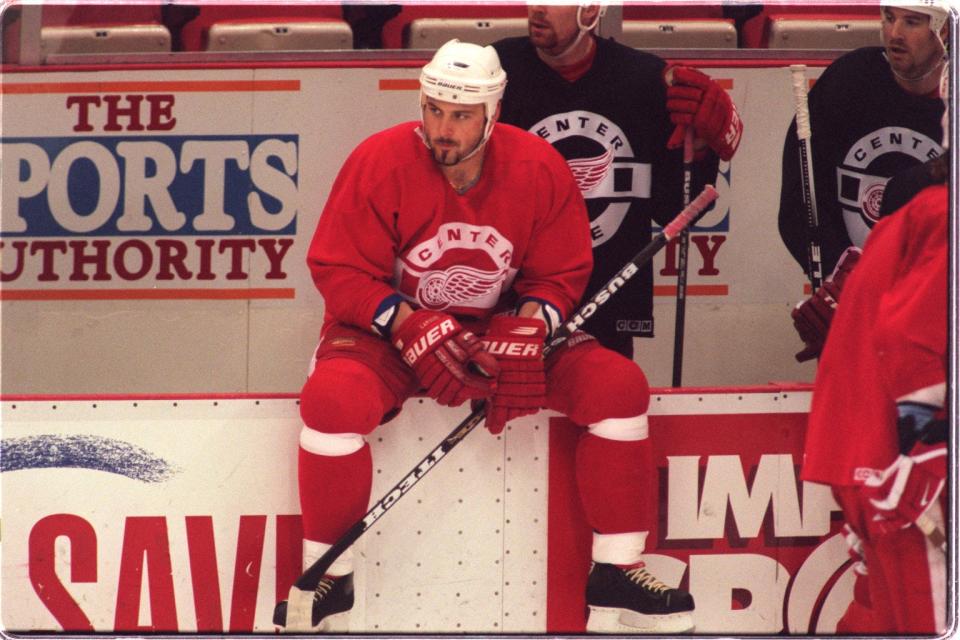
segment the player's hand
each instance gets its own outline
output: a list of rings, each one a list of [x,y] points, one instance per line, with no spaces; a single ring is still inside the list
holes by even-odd
[[[927,444],[921,441],[916,443],[908,455],[899,455],[896,460],[877,476],[868,478],[862,489],[868,506],[867,525],[871,537],[878,537],[911,526],[936,502],[945,484],[947,455],[946,442]]]
[[[918,441],[931,445],[947,441],[947,425],[946,414],[943,408],[922,402],[914,401],[899,401],[897,405],[898,420],[897,418],[898,447],[901,454],[906,454],[910,452]]]
[[[545,405],[546,386],[543,353],[546,330],[545,324],[540,319],[511,316],[494,316],[482,341],[485,350],[496,357],[500,370],[496,391],[489,403],[484,426],[493,434],[499,434],[511,419],[536,413]]]
[[[804,362],[819,356],[822,350],[844,285],[849,274],[857,264],[861,251],[855,247],[850,247],[842,255],[833,273],[810,298],[798,304],[791,313],[795,328],[806,347],[795,356],[798,362]]]
[[[677,125],[666,145],[671,149],[681,147],[688,127],[693,127],[696,137],[705,141],[718,155],[723,160],[730,160],[736,151],[742,137],[743,125],[735,105],[727,92],[708,76],[692,68],[680,66],[668,66],[664,73],[664,79],[667,85],[666,96],[666,107],[672,123]]]
[[[496,381],[500,368],[495,358],[484,351],[478,338],[471,332],[464,329],[451,315],[422,309],[414,312],[393,332],[393,340],[404,360],[414,371],[428,396],[447,406],[458,406],[469,399],[482,399],[490,396],[496,388]]]

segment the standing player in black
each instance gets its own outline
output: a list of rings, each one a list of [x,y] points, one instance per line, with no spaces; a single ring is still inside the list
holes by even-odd
[[[510,38],[494,43],[505,69],[511,78],[502,105],[501,120],[528,130],[548,140],[566,158],[586,200],[591,221],[595,266],[587,292],[601,288],[651,237],[651,220],[664,225],[683,205],[682,141],[685,129],[692,125],[696,135],[692,193],[698,193],[704,184],[715,183],[719,157],[729,161],[739,144],[742,126],[731,98],[717,83],[695,69],[671,66],[672,87],[665,82],[666,62],[658,57],[593,35],[602,11],[600,3],[584,3],[578,6],[528,4],[529,37]],[[653,337],[653,268],[649,265],[584,327],[605,346],[632,358],[634,336]]]
[[[923,4],[882,3],[881,18],[882,47],[866,47],[847,53],[828,66],[809,92],[812,158],[819,223],[817,237],[821,250],[823,273],[835,272],[819,291],[793,311],[794,323],[806,347],[796,356],[802,362],[820,354],[845,277],[853,268],[869,231],[880,218],[885,187],[889,177],[942,155],[940,122],[944,107],[938,92],[941,71],[944,65],[947,5],[934,1]],[[807,225],[801,190],[801,178],[795,120],[786,134],[783,156],[779,227],[785,245],[802,268],[806,269]]]
[[[683,142],[687,129],[693,127],[695,155],[691,193],[716,180],[719,158],[730,160],[739,143],[743,127],[730,97],[717,83],[698,71],[683,67],[668,68],[663,59],[592,35],[602,13],[600,3],[583,3],[578,6],[528,4],[529,37],[506,39],[493,44],[510,79],[502,102],[501,120],[528,130],[550,142],[564,156],[587,203],[592,232],[594,268],[587,292],[601,288],[651,237],[651,219],[663,225],[683,206]],[[674,633],[692,630],[693,598],[686,591],[670,588],[645,570],[642,558],[647,532],[628,528],[621,531],[593,531],[593,567],[586,586],[586,602],[590,609],[587,631]],[[653,270],[649,265],[588,321],[585,329],[607,347],[633,358],[633,336],[653,337]],[[635,445],[642,475],[651,479],[655,472],[649,438],[645,431]],[[632,498],[642,505],[649,504],[656,494],[648,491]],[[590,490],[580,484],[581,495]]]

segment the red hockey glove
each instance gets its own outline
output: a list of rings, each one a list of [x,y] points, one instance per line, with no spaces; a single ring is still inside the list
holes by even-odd
[[[494,435],[501,433],[507,422],[515,418],[536,413],[545,405],[546,388],[543,353],[546,330],[544,323],[539,319],[510,316],[494,316],[483,339],[483,345],[487,352],[495,356],[500,366],[496,392],[490,400],[484,426]]]
[[[905,528],[915,523],[936,501],[945,484],[947,452],[945,441],[930,445],[918,441],[908,455],[901,455],[878,476],[868,478],[862,490],[873,513],[867,513],[867,524],[871,537],[876,537]]]
[[[428,396],[437,400],[440,405],[458,406],[468,399],[484,399],[494,392],[499,368],[496,359],[483,351],[480,341],[472,332],[465,330],[451,315],[427,310],[417,310],[407,318],[393,334],[394,344],[400,351],[404,360],[414,371]]]
[[[692,68],[680,66],[669,66],[663,74],[667,86],[667,99],[666,106],[671,122],[677,125],[666,146],[671,149],[682,146],[687,127],[693,126],[697,138],[703,139],[718,155],[722,160],[730,160],[736,151],[742,135],[743,125],[736,108],[728,93],[708,76]]]
[[[805,345],[804,349],[795,355],[797,362],[804,362],[819,356],[823,348],[842,289],[849,274],[858,262],[862,250],[856,247],[849,247],[841,256],[833,273],[810,298],[798,304],[791,313],[796,331]]]

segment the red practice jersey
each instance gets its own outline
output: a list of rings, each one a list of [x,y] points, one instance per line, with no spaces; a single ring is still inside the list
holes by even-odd
[[[485,320],[495,311],[525,296],[549,302],[566,317],[582,295],[592,268],[590,232],[585,203],[564,158],[548,143],[518,128],[498,123],[487,143],[481,176],[476,184],[461,196],[450,185],[417,132],[418,122],[408,122],[373,135],[358,146],[344,164],[331,190],[306,258],[314,281],[326,303],[324,325],[336,321],[369,329],[379,304],[397,292],[415,307],[444,311],[465,319]]]
[[[862,484],[865,478],[890,464],[898,454],[896,399],[916,390],[946,381],[947,317],[947,244],[948,226],[946,185],[936,185],[924,189],[899,211],[877,223],[867,241],[863,255],[847,281],[826,341],[816,375],[801,479],[842,487]]]

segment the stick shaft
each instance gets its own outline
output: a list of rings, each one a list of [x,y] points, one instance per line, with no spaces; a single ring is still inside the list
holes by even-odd
[[[684,344],[686,291],[688,266],[689,240],[689,227],[681,231],[679,243],[674,342],[674,347],[672,377],[672,387],[681,387]],[[688,128],[684,139],[683,156],[683,172],[682,195],[684,208],[690,204],[692,181],[693,147],[694,133],[692,128]]]
[[[934,546],[942,551],[946,552],[946,536],[944,531],[938,527],[934,521],[925,513],[919,516],[916,521],[917,526]]]
[[[814,293],[819,289],[823,282],[821,252],[819,240],[819,222],[817,208],[812,158],[811,131],[807,93],[806,67],[802,65],[791,65],[790,68],[795,106],[800,165],[801,193],[806,214],[807,240],[807,273]]]
[[[482,421],[486,413],[486,404],[482,403],[476,408],[384,496],[373,505],[363,518],[355,523],[316,561],[295,582],[294,587],[306,591],[316,584],[337,558],[345,551],[458,444]],[[679,214],[615,276],[585,304],[558,328],[555,336],[543,351],[545,356],[558,347],[584,323],[603,304],[632,277],[671,239],[675,237],[694,221],[718,196],[713,186],[707,185],[702,193]]]

